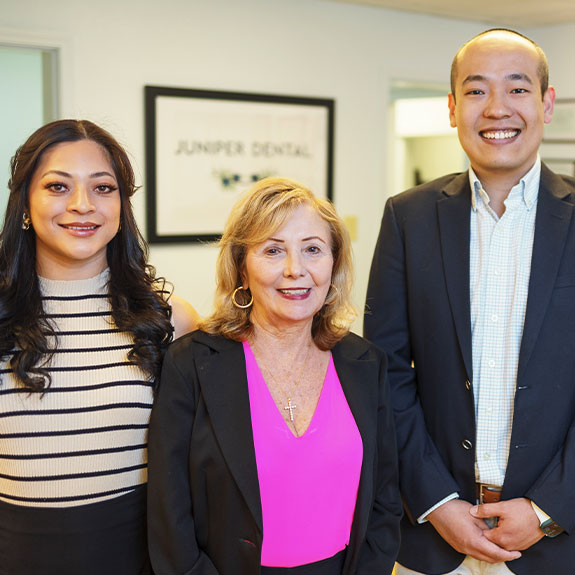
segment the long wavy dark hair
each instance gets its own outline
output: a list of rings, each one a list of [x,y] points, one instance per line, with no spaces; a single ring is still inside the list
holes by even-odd
[[[172,337],[172,329],[165,279],[156,277],[156,270],[147,263],[148,249],[135,221],[130,199],[136,190],[134,173],[126,152],[110,133],[90,121],[69,119],[52,122],[35,131],[17,151],[11,161],[10,193],[2,230],[0,234],[0,357],[4,360],[8,359],[16,380],[31,391],[43,391],[52,383],[48,365],[51,355],[49,340],[56,337],[53,326],[45,319],[36,267],[36,236],[32,225],[27,231],[22,228],[23,213],[28,211],[30,182],[42,156],[47,150],[61,143],[90,140],[100,145],[107,153],[118,181],[121,200],[121,227],[107,247],[107,261],[110,269],[109,294],[114,322],[120,330],[132,333],[134,344],[128,355],[129,359],[148,373],[151,380],[155,381],[159,373],[164,352]]]

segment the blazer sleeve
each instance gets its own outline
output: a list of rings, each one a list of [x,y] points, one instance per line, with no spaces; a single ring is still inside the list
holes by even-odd
[[[386,205],[372,264],[368,286],[364,324],[365,337],[384,349],[389,359],[389,374],[399,454],[400,486],[405,509],[411,521],[415,521],[437,503],[453,493],[459,491],[459,487],[444,463],[443,459],[427,430],[423,411],[418,396],[417,370],[413,365],[412,340],[411,331],[418,328],[418,317],[410,317],[409,302],[409,284],[413,282],[426,282],[426,277],[409,277],[406,259],[403,233],[396,214],[394,199],[390,198]]]
[[[565,441],[544,472],[526,494],[527,498],[531,499],[569,534],[575,533],[575,420],[571,426]]]
[[[398,464],[394,422],[385,356],[382,352],[379,377],[379,395],[377,429],[377,457],[374,470],[375,474],[374,483],[375,495],[364,542],[359,559],[357,575],[367,575],[374,574],[383,575],[392,572],[400,545],[400,522],[402,515],[402,508],[398,480]]]
[[[193,368],[187,377],[182,374],[172,353],[173,345],[165,356],[161,377],[161,383],[151,416],[148,446],[149,465],[148,490],[148,531],[150,555],[155,575],[218,575],[218,571],[205,553],[199,549],[196,539],[188,470],[189,451],[196,404],[193,391]]]

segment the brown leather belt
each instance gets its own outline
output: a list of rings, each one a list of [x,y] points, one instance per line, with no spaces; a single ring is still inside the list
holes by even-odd
[[[487,503],[495,503],[501,501],[501,487],[496,486],[487,484],[480,483],[476,483],[476,491],[477,499],[480,504]]]

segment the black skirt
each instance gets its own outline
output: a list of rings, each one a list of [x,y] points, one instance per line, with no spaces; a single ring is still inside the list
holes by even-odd
[[[346,554],[346,548],[332,557],[304,565],[289,568],[283,567],[271,567],[261,566],[261,575],[341,575],[343,571],[343,567]]]
[[[146,486],[141,486],[131,493],[98,503],[66,508],[42,508],[13,505],[0,501],[0,575],[149,575],[151,571],[148,558],[146,528]]]

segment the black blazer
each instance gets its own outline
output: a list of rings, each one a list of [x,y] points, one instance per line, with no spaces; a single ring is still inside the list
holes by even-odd
[[[475,503],[474,449],[464,449],[463,441],[475,442],[475,430],[470,312],[469,251],[471,196],[468,173],[447,176],[391,198],[387,203],[372,266],[366,305],[365,336],[384,348],[389,358],[389,375],[396,418],[400,464],[400,485],[407,515],[402,522],[402,545],[398,561],[411,569],[427,573],[450,572],[464,559],[440,537],[430,524],[416,525],[415,520],[451,492],[457,491],[463,499]],[[575,335],[575,264],[574,179],[555,175],[542,164],[527,307],[519,361],[510,452],[502,495],[503,499],[526,497],[533,500],[570,534],[541,540],[508,566],[519,575],[570,574],[575,566]]]
[[[149,440],[149,535],[152,562],[156,575],[255,575],[259,573],[263,534],[262,514],[252,430],[245,361],[242,344],[198,331],[177,340],[171,345],[164,362],[159,393],[152,415]],[[344,573],[383,575],[391,572],[399,546],[399,523],[402,512],[397,479],[397,460],[392,411],[387,380],[385,355],[360,337],[350,334],[333,348],[333,359],[344,392],[362,438],[364,451],[358,496]]]

